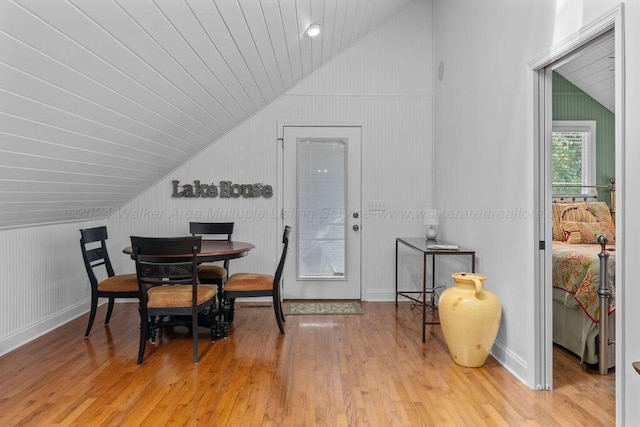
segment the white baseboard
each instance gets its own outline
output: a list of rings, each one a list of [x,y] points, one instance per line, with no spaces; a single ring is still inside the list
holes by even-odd
[[[395,301],[395,290],[369,290],[362,294],[362,301],[375,302],[384,302]]]
[[[86,300],[51,316],[12,334],[5,337],[0,340],[0,356],[4,355],[57,328],[74,319],[87,313],[90,308],[89,300]],[[84,329],[78,331],[79,336],[82,337],[84,333]]]
[[[526,362],[503,346],[500,342],[496,341],[492,348],[491,355],[508,371],[515,377],[524,384],[530,386],[527,381],[528,369]]]

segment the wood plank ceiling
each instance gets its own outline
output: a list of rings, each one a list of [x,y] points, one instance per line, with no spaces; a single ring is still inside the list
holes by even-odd
[[[594,41],[556,69],[557,72],[609,110],[615,113],[615,42],[613,30],[599,39]]]
[[[408,4],[409,0],[0,0],[0,229],[105,217],[210,144]],[[323,33],[313,40],[302,35],[311,23],[320,23]]]

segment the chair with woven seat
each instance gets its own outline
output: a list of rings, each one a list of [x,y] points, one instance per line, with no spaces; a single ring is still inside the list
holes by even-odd
[[[217,236],[212,240],[225,240],[230,241],[234,228],[234,222],[189,222],[190,233],[194,236],[198,235],[203,236]],[[218,286],[218,291],[219,303],[222,304],[222,290],[224,282],[228,276],[229,266],[229,260],[227,259],[220,265],[209,263],[201,264],[198,275],[199,279],[202,284],[212,284]]]
[[[234,316],[234,306],[236,298],[272,296],[273,306],[277,323],[281,334],[284,335],[285,331],[283,325],[285,321],[284,312],[282,308],[281,295],[280,289],[282,274],[288,250],[289,236],[292,227],[285,226],[282,240],[283,248],[277,268],[273,276],[267,274],[249,273],[236,273],[229,277],[224,286],[223,291],[224,306],[223,310],[224,324],[224,332],[226,336],[229,322],[233,322]]]
[[[91,304],[89,321],[84,338],[88,338],[94,322],[99,298],[108,298],[108,306],[104,325],[108,325],[112,314],[116,298],[139,298],[138,284],[136,274],[128,274],[116,275],[111,263],[106,245],[106,241],[108,237],[106,225],[98,227],[80,230],[81,237],[80,244],[84,263],[91,286]],[[107,277],[99,281],[95,269],[103,266]]]
[[[214,328],[216,324],[214,317],[217,295],[217,290],[214,286],[200,285],[198,278],[198,264],[197,255],[201,248],[201,236],[171,237],[167,238],[131,236],[132,250],[135,261],[140,298],[140,315],[141,319],[138,364],[142,363],[147,340],[155,341],[157,328],[177,326],[186,326],[191,330],[194,363],[198,363],[198,337],[199,315],[208,318],[208,326],[211,330],[211,341],[215,341]]]

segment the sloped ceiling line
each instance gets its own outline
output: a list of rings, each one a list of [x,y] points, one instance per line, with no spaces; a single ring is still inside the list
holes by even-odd
[[[82,72],[78,68],[64,62],[44,51],[43,49],[4,31],[2,33],[47,59],[42,66],[33,71],[41,75],[38,79],[73,95],[93,103],[101,108],[106,108],[113,112],[118,111],[107,106],[112,102],[108,96],[102,95],[93,91],[92,94],[100,96],[101,102],[92,100],[88,96],[84,96],[66,87],[64,82],[60,81],[62,75],[73,75],[87,80],[84,87],[88,88],[98,86],[105,89],[119,98],[115,102],[122,102],[122,98],[135,104],[154,114],[158,114],[166,122],[171,116],[159,114],[149,107],[141,104],[128,96],[124,91],[113,88],[94,77]],[[123,76],[130,78],[127,74],[113,66],[113,65],[67,35],[48,24],[45,24],[101,62],[93,70],[98,70],[104,75],[104,67],[115,70]],[[140,120],[136,120],[141,124],[192,146],[194,142],[169,132],[167,128],[163,129]],[[190,129],[176,122],[176,125],[199,139],[202,143],[193,146],[201,148],[207,145],[210,141],[209,136],[198,135]],[[135,120],[131,114],[118,113],[120,116],[119,120]],[[135,82],[144,88],[154,97],[162,98],[149,88],[146,88],[144,84]],[[54,66],[63,67],[56,73],[51,72]],[[17,46],[13,48],[23,53],[27,52]],[[38,58],[32,57],[29,62],[37,62]],[[26,73],[31,74],[17,66],[12,66]],[[58,76],[58,82],[51,81]],[[65,77],[70,81],[75,81],[75,79]],[[174,104],[167,102],[170,106]],[[49,78],[44,79],[45,75]],[[49,70],[48,74],[45,70]]]
[[[212,47],[224,64],[224,58],[218,48],[208,35],[206,30],[196,18],[191,8],[186,8],[186,3],[174,1],[161,7],[157,2],[153,2],[161,16],[163,16],[167,23],[179,37],[173,37],[169,31],[156,31],[152,35],[152,26],[143,27],[140,20],[149,17],[139,16],[134,20],[154,43],[172,59],[178,67],[209,95],[220,111],[215,112],[222,117],[215,119],[224,125],[228,125],[227,119],[237,120],[242,118],[249,112],[254,110],[255,106],[240,83],[235,81],[236,86],[243,93],[250,104],[243,108],[240,103],[227,87],[222,84],[212,69],[195,50],[191,40],[204,40],[208,38],[210,45],[201,47],[200,52],[206,52]],[[179,15],[183,18],[182,25],[177,21],[173,21],[168,14],[172,12]],[[207,76],[201,74],[201,81],[192,74],[185,64],[189,64],[194,72],[205,72]],[[228,64],[225,64],[228,72],[237,80]],[[193,54],[193,58],[186,57],[188,51]],[[161,37],[165,38],[164,45],[160,43]],[[177,59],[179,55],[183,55],[182,62]],[[207,90],[207,83],[214,86]],[[196,34],[197,27],[203,30]],[[185,36],[191,32],[191,39]],[[168,37],[173,42],[167,42]],[[167,81],[172,83],[168,77]],[[183,7],[177,10],[176,7]]]
[[[0,186],[0,229],[105,217],[194,156],[345,49],[414,0],[7,0],[0,2]],[[301,35],[308,25],[319,22],[324,32],[314,40]],[[83,207],[70,216],[68,206]]]
[[[270,98],[263,93],[269,91],[270,85],[260,79],[263,70],[260,63],[252,69],[247,61],[247,55],[251,50],[245,50],[246,54],[243,54],[243,50],[239,47],[239,40],[243,40],[245,36],[237,33],[234,37],[234,32],[227,21],[233,18],[240,6],[235,2],[213,2],[217,13],[221,23],[220,27],[225,29],[225,32],[229,39],[228,44],[231,55],[236,56],[237,63],[241,65],[240,69],[247,83],[242,85],[245,91],[252,100],[254,109],[260,108],[266,104]],[[226,17],[221,11],[221,7],[226,5]],[[243,28],[242,22],[238,22],[238,28]],[[246,88],[251,88],[251,94],[247,93]],[[215,40],[210,36],[210,39],[213,45]],[[243,76],[235,76],[239,81]],[[227,46],[227,43],[222,44]],[[260,95],[258,99],[257,95]]]
[[[610,111],[615,112],[615,57],[615,45],[613,32],[611,32],[600,39],[593,42],[577,54],[573,58],[560,66],[555,70],[577,87],[586,93]]]
[[[57,152],[56,156],[47,156],[50,158],[65,158],[69,160],[74,160],[81,161],[86,163],[86,154],[93,152],[93,150],[84,149],[80,147],[70,147],[66,145],[42,139],[38,139],[33,137],[28,138],[22,135],[13,134],[6,132],[0,132],[0,135],[4,136],[2,145],[6,151],[28,154],[34,154],[40,151],[35,149],[33,144],[29,144],[27,141],[36,143],[52,147],[52,151]],[[146,160],[139,160],[133,161],[128,157],[116,154],[105,152],[100,152],[104,159],[113,159],[114,167],[119,167],[125,170],[143,170],[148,165],[154,168],[148,171],[151,172],[159,167],[164,167],[169,172],[168,166]],[[106,161],[101,164],[111,164],[112,162]],[[26,121],[26,119],[16,117],[17,119]]]
[[[248,39],[250,39],[269,83],[273,96],[265,98],[268,102],[277,96],[276,95],[284,92],[284,85],[282,75],[277,62],[273,46],[270,42],[270,37],[260,1],[253,9],[249,9],[249,3],[242,7],[243,0],[239,0],[238,4],[240,8]],[[242,28],[241,22],[237,22],[233,27],[235,32],[234,38],[239,38],[243,36],[239,32]],[[255,5],[257,3],[250,3]]]
[[[105,22],[112,14],[118,13],[113,11],[109,13],[100,13],[95,12],[93,16],[89,15],[86,11],[70,1],[75,8],[98,28],[115,41],[151,71],[158,75],[167,86],[174,89],[177,93],[181,94],[206,116],[197,117],[189,114],[186,106],[181,110],[196,121],[213,132],[217,132],[215,128],[211,128],[207,123],[211,118],[222,126],[227,125],[236,119],[222,104],[208,94],[208,98],[213,101],[212,111],[204,106],[207,102],[196,94],[191,95],[184,89],[176,84],[169,76],[172,71],[168,69],[162,70],[162,65],[166,68],[173,63],[178,68],[174,71],[183,72],[196,83],[196,87],[188,86],[192,91],[199,92],[200,85],[178,61],[130,14],[124,9],[118,9],[133,22],[139,31],[158,49],[168,57],[171,61],[164,61],[164,55],[154,55],[147,43],[143,44],[144,37],[133,37],[127,32],[131,29],[123,24],[129,21],[118,16],[110,19],[109,23]],[[147,87],[140,78],[136,78],[121,69],[116,69],[120,72],[153,93],[158,93],[153,89]],[[163,12],[157,7],[158,14],[166,19],[168,23],[179,34]],[[142,44],[138,50],[133,49],[130,45],[134,43]],[[95,5],[90,2],[85,2],[85,8]],[[123,36],[129,36],[129,43],[122,40]],[[95,51],[87,47],[88,51],[96,55]],[[172,40],[179,41],[180,37],[172,37]],[[105,63],[110,64],[105,58],[101,58]],[[224,99],[231,104],[232,99]],[[120,6],[119,2],[113,2],[113,4]],[[155,22],[162,22],[161,18]],[[190,84],[183,80],[183,84]],[[176,104],[167,100],[170,104]]]
[[[150,128],[154,131],[183,142],[186,144],[194,145],[187,141],[168,133],[162,129],[148,124],[110,108],[104,104],[100,104],[79,94],[70,91],[62,87],[56,85],[3,62],[0,62],[0,64],[12,69],[23,74],[31,79],[30,85],[39,82],[72,96],[75,103],[80,105],[84,102],[91,104],[97,108],[106,110],[117,116],[121,127],[117,128],[116,126],[103,121],[98,121],[85,116],[82,116],[60,106],[60,94],[57,93],[58,105],[53,105],[38,101],[35,97],[27,97],[9,90],[0,88],[1,92],[23,100],[28,103],[33,103],[79,119],[91,122],[102,127],[107,127],[122,132],[126,133],[131,137],[140,138],[145,140],[152,144],[159,145],[158,149],[162,148],[171,151],[177,151],[184,154],[188,154],[188,151],[180,150],[176,145],[161,144],[158,140],[136,134],[128,131],[122,127],[122,121],[131,121],[143,126]],[[29,120],[40,125],[53,127],[70,132],[79,133],[68,129],[64,129],[42,121]],[[16,115],[5,113],[3,114],[13,116],[17,119],[23,118]],[[93,136],[88,134],[81,134],[87,138],[93,138]],[[103,139],[103,142],[112,143],[116,142]],[[2,72],[6,75],[6,70]],[[179,157],[179,159],[184,159],[184,157]],[[99,82],[95,83],[102,86]]]

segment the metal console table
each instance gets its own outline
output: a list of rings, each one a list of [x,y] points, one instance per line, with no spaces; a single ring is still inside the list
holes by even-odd
[[[436,257],[449,255],[458,256],[471,256],[471,272],[475,273],[475,251],[467,250],[462,248],[454,250],[448,249],[438,249],[428,248],[437,242],[429,241],[422,237],[396,237],[395,258],[395,297],[396,309],[398,306],[398,296],[402,296],[420,304],[422,309],[422,342],[426,342],[426,324],[438,324],[441,322],[426,322],[426,316],[427,308],[437,309],[435,298]],[[399,243],[423,254],[423,286],[421,291],[406,291],[398,289],[398,253]],[[432,282],[430,287],[427,287],[427,257],[432,256]],[[442,245],[448,245],[447,243],[438,241],[437,244]],[[430,294],[430,300],[427,302],[427,294]]]

